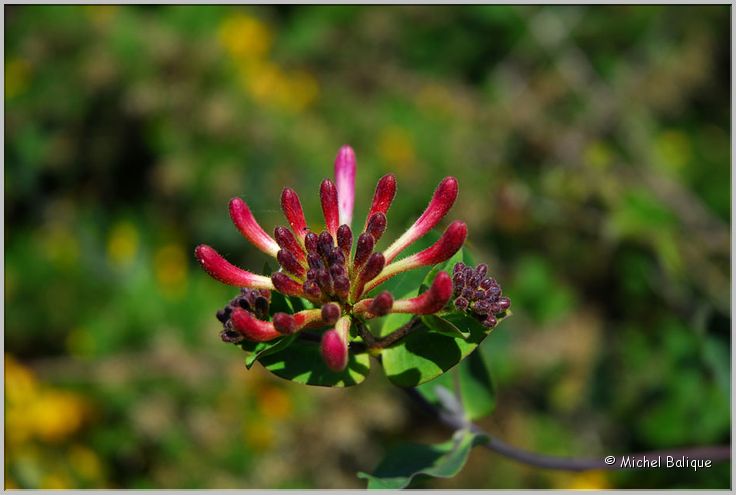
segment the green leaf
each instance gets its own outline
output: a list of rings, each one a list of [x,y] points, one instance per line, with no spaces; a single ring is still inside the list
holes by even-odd
[[[435,315],[425,315],[421,317],[422,322],[431,330],[443,334],[465,338],[466,334],[470,332],[467,328],[465,333],[453,323],[442,317]]]
[[[436,445],[408,444],[402,445],[390,451],[372,474],[359,472],[357,477],[368,480],[368,489],[399,489],[407,487],[415,476],[422,475],[443,478],[449,478],[458,474],[467,461],[471,448],[487,440],[485,435],[473,433],[468,430],[457,430],[450,441]]]
[[[245,341],[241,344],[241,348],[247,353],[245,360],[246,368],[250,369],[260,357],[276,352],[290,345],[295,340],[296,335],[285,337],[283,337],[266,342],[259,342]]]
[[[443,387],[449,390],[454,390],[460,394],[461,402],[466,419],[475,420],[489,415],[495,407],[495,390],[489,369],[480,350],[476,350],[456,367],[434,379],[417,387],[417,391],[436,407],[442,407],[436,392],[438,387]]]
[[[370,359],[367,353],[357,354],[350,353],[347,368],[343,371],[338,373],[334,372],[327,367],[321,355],[319,343],[309,341],[298,340],[282,350],[263,356],[259,360],[268,371],[282,378],[302,384],[330,387],[345,387],[359,384],[367,377],[370,367]]]
[[[468,329],[468,335],[463,337],[454,337],[433,331],[422,323],[420,327],[396,344],[382,351],[382,363],[386,374],[390,381],[396,385],[404,387],[414,387],[433,379],[450,369],[470,354],[487,335],[489,330],[481,325],[476,319],[463,313],[450,313],[445,319],[459,328]]]

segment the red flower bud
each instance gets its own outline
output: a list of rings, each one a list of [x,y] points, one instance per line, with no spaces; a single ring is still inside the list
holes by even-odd
[[[343,224],[339,226],[336,234],[338,247],[340,248],[344,255],[346,260],[349,259],[350,254],[352,246],[353,236],[351,229],[348,225]]]
[[[323,322],[327,325],[334,325],[340,317],[341,313],[340,306],[337,304],[332,302],[323,305],[321,309],[321,317]]]
[[[281,336],[272,323],[256,319],[251,313],[240,308],[235,308],[232,313],[231,320],[233,328],[240,333],[246,338],[252,341],[259,342],[269,341]]]
[[[303,279],[306,273],[306,269],[298,262],[295,256],[291,252],[287,250],[282,249],[277,252],[277,260],[282,267],[289,272],[298,277]]]
[[[439,272],[428,290],[422,294],[414,298],[403,300],[395,301],[393,305],[392,312],[397,313],[409,313],[422,315],[435,313],[441,310],[449,301],[452,296],[453,287],[451,278],[446,272]]]
[[[422,237],[438,223],[446,214],[452,206],[457,198],[458,188],[457,180],[453,177],[447,177],[440,182],[435,190],[432,198],[429,204],[423,213],[410,228],[387,249],[383,252],[386,258],[389,263],[405,248],[418,239]]]
[[[326,179],[321,183],[320,190],[320,196],[322,208],[325,219],[327,229],[332,236],[336,236],[339,223],[338,199],[336,187],[332,181]]]
[[[315,253],[316,255],[318,243],[318,237],[316,233],[309,231],[305,236],[304,241],[305,247],[308,253]]]
[[[276,241],[267,234],[256,221],[251,211],[245,202],[239,198],[233,198],[230,202],[229,207],[230,215],[233,222],[242,235],[260,250],[269,255],[275,256],[278,249]]]
[[[257,275],[237,267],[231,264],[227,261],[212,248],[206,245],[199,245],[195,250],[195,256],[202,266],[205,271],[211,276],[222,283],[238,287],[242,287],[264,289],[273,289],[274,286],[268,277]]]
[[[303,292],[302,285],[283,272],[277,272],[272,274],[271,279],[274,288],[281,293],[288,296],[301,296]]]
[[[393,297],[388,291],[384,291],[377,295],[372,301],[369,307],[369,313],[371,313],[377,317],[383,316],[391,312],[392,307],[394,302]]]
[[[283,189],[281,199],[281,206],[284,214],[294,233],[298,238],[303,240],[308,230],[302,207],[297,193],[293,189],[287,188]]]
[[[394,175],[390,174],[384,176],[378,181],[371,206],[366,221],[366,227],[371,216],[376,213],[380,212],[386,215],[396,193],[396,179]]]
[[[354,264],[354,269],[357,271],[365,263],[372,252],[375,244],[374,238],[369,234],[363,233],[358,238],[355,255]]]
[[[274,228],[274,236],[279,248],[290,251],[301,263],[306,259],[306,257],[304,250],[297,240],[292,232],[288,228],[281,226]]]
[[[370,234],[374,238],[376,242],[380,239],[386,229],[387,221],[385,214],[381,212],[378,212],[370,216],[366,229],[366,233]]]

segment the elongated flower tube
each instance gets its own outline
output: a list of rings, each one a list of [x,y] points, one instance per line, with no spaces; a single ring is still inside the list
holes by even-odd
[[[394,276],[402,272],[424,266],[434,265],[445,261],[450,258],[462,247],[467,235],[467,228],[464,222],[458,221],[454,221],[447,228],[441,237],[430,247],[420,252],[402,259],[386,266],[379,275],[365,286],[365,291],[367,292]]]
[[[356,161],[355,155],[353,150],[350,146],[344,145],[338,152],[335,162],[335,176],[339,207],[339,224],[351,225],[354,207],[355,187]]]
[[[263,342],[272,340],[283,335],[275,329],[273,323],[260,320],[256,318],[249,312],[240,308],[236,308],[233,312],[231,316],[232,327],[238,332],[243,335],[246,339],[258,342]]]
[[[324,333],[321,342],[320,350],[323,358],[327,366],[333,371],[338,372],[342,371],[346,368],[348,360],[348,339],[351,319],[345,316],[338,320],[334,328]]]
[[[288,188],[283,189],[281,199],[281,206],[284,214],[294,234],[303,242],[304,238],[308,231],[307,223],[306,222],[300,200],[296,192],[292,189]]]
[[[273,289],[274,285],[268,277],[257,275],[237,267],[231,264],[227,261],[212,248],[206,245],[199,245],[195,250],[195,256],[207,273],[217,280],[225,284],[240,287],[263,289]]]
[[[278,243],[266,233],[256,221],[250,209],[242,199],[238,198],[233,198],[230,202],[229,207],[230,215],[234,224],[241,234],[260,250],[269,255],[275,257],[279,249]]]
[[[438,185],[429,204],[423,213],[408,230],[383,252],[388,264],[402,251],[411,244],[423,236],[428,232],[445,216],[456,200],[458,192],[458,185],[457,180],[453,177],[446,177]]]
[[[453,293],[453,285],[452,280],[448,274],[444,272],[439,272],[428,290],[416,297],[410,299],[394,301],[391,312],[396,313],[410,313],[420,315],[432,314],[441,310],[449,301]]]
[[[325,178],[320,187],[320,196],[322,208],[325,219],[327,231],[334,237],[337,237],[337,232],[340,221],[338,206],[338,196],[337,189],[333,182]]]

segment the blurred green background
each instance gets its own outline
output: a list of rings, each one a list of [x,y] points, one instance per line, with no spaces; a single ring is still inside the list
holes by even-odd
[[[486,339],[480,350],[490,358],[498,392],[498,410],[481,425],[513,445],[550,454],[587,456],[730,442],[730,7],[699,7],[504,7],[259,7],[5,6],[5,487],[270,488],[347,488],[364,486],[354,472],[372,470],[388,448],[402,441],[439,442],[450,436],[391,387],[376,368],[366,384],[346,390],[311,389],[272,377],[258,366],[246,372],[241,350],[220,342],[214,313],[235,294],[197,269],[193,246],[205,241],[242,266],[260,268],[267,259],[239,236],[228,217],[227,202],[233,195],[245,198],[266,230],[283,223],[277,202],[283,185],[299,190],[308,218],[321,219],[317,191],[342,143],[354,146],[359,163],[356,219],[364,215],[378,177],[395,172],[400,188],[389,218],[390,240],[412,222],[441,178],[452,173],[461,183],[459,200],[447,220],[465,219],[476,258],[485,260],[513,302],[514,315]],[[572,474],[525,467],[478,448],[458,478],[418,481],[411,486],[437,488],[730,487],[729,462],[707,470],[649,470]]]

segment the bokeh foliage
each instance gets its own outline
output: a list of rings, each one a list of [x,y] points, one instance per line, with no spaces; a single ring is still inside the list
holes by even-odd
[[[317,391],[272,378],[257,366],[247,372],[239,349],[218,342],[214,312],[234,294],[197,270],[191,253],[195,244],[206,241],[243,266],[260,267],[266,260],[240,238],[227,217],[228,198],[244,196],[266,229],[282,223],[276,201],[283,185],[300,191],[308,218],[319,218],[318,186],[340,145],[351,143],[359,163],[356,219],[365,212],[376,178],[390,171],[397,175],[400,191],[390,213],[388,239],[411,223],[442,176],[452,174],[461,182],[460,198],[450,217],[467,221],[475,259],[485,260],[513,302],[514,314],[479,349],[489,357],[498,395],[494,416],[482,424],[512,444],[551,453],[586,456],[730,441],[730,27],[728,6],[420,7],[6,6],[5,61],[5,210],[6,482],[8,487],[361,487],[356,471],[370,472],[385,452],[400,440],[442,441],[448,434],[408,405],[379,373],[351,390]],[[415,480],[411,486],[478,488],[593,487],[685,488],[729,486],[729,465],[702,471],[667,470],[573,475],[525,468],[478,449],[461,475],[447,480]]]

